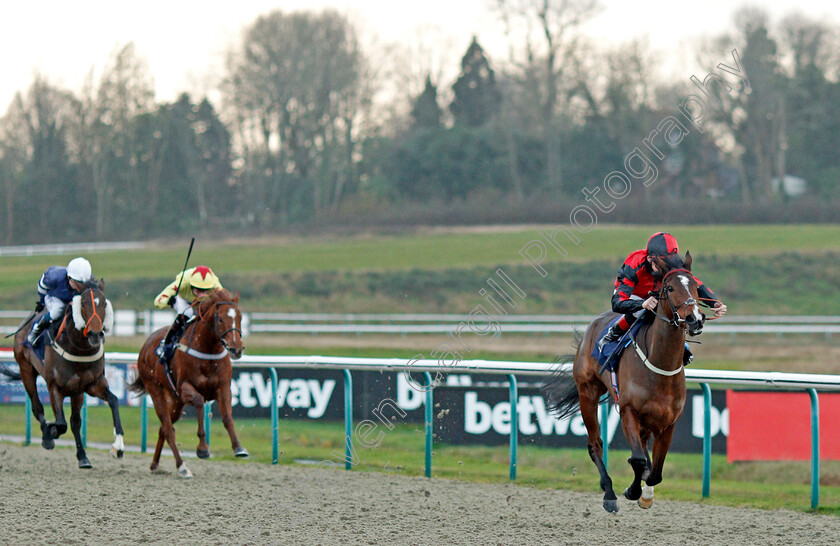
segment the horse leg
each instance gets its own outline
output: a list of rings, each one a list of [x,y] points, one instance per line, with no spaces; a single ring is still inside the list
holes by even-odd
[[[601,390],[605,392],[605,388],[598,389],[597,386],[591,386],[581,385],[579,388],[580,410],[588,435],[588,450],[590,457],[597,468],[600,476],[600,487],[604,491],[603,504],[604,510],[615,514],[618,510],[617,498],[614,491],[612,481],[603,462],[603,444],[600,433],[600,427],[598,419],[598,401],[603,392],[598,392]]]
[[[117,398],[109,389],[107,381],[103,375],[94,385],[89,388],[87,392],[91,395],[103,400],[108,404],[111,411],[114,428],[114,434],[115,440],[110,449],[110,454],[115,458],[122,458],[124,453],[124,434],[119,413],[119,402]]]
[[[631,449],[631,455],[628,462],[634,470],[634,478],[631,484],[625,489],[624,494],[625,498],[632,500],[638,500],[642,493],[642,488],[641,483],[643,474],[647,468],[647,460],[646,449],[642,442],[640,432],[641,427],[636,412],[629,406],[623,406],[621,413],[621,420],[624,433],[629,445]]]
[[[149,468],[153,471],[157,468],[159,461],[164,439],[165,439],[171,450],[175,459],[176,466],[179,476],[186,478],[191,478],[192,474],[185,464],[178,450],[175,439],[175,431],[173,422],[177,421],[183,406],[178,399],[169,399],[168,394],[164,394],[161,399],[162,403],[166,403],[166,407],[160,408],[155,403],[155,409],[161,424],[159,431],[159,438],[152,464]]]
[[[651,432],[647,429],[643,429],[640,434],[641,441],[644,448],[646,463],[645,470],[642,475],[642,481],[646,481],[650,473],[651,467],[651,460],[649,452],[647,447],[651,436]]]
[[[230,388],[230,382],[223,383],[217,391],[217,403],[219,407],[219,411],[224,425],[230,437],[232,448],[236,457],[245,458],[249,457],[249,452],[240,444],[236,434],[234,421],[232,415],[232,404]]]
[[[45,422],[43,430],[45,442],[49,437],[49,443],[53,445],[49,448],[42,440],[42,445],[47,449],[51,449],[55,446],[53,440],[58,438],[67,431],[67,423],[65,419],[63,408],[63,401],[64,397],[60,392],[58,386],[54,385],[49,387],[50,399],[55,419],[53,423]]]
[[[86,456],[86,452],[82,441],[81,432],[81,409],[84,402],[84,394],[80,393],[70,397],[71,403],[71,408],[70,427],[74,437],[76,446],[76,455],[78,462],[79,469],[91,469],[92,465]]]
[[[645,480],[646,485],[643,489],[642,495],[638,502],[640,507],[644,508],[648,508],[652,505],[654,498],[654,486],[662,482],[662,472],[666,455],[670,446],[675,425],[671,425],[662,431],[660,435],[654,437],[653,448],[653,459],[649,474]]]
[[[47,428],[47,424],[43,405],[38,394],[36,381],[37,377],[33,367],[27,362],[24,364],[19,364],[20,373],[22,382],[31,402],[31,410],[33,415],[39,423],[42,433],[42,446],[48,450],[54,448],[54,440],[50,437],[48,438],[44,433]]]
[[[210,457],[210,452],[209,447],[206,441],[206,431],[204,425],[204,410],[205,398],[188,382],[181,383],[181,401],[185,404],[191,405],[195,408],[198,420],[197,434],[199,441],[196,451],[196,455],[201,459],[206,459]]]

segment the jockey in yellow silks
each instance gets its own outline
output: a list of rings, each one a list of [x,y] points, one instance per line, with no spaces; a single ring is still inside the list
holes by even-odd
[[[183,334],[188,321],[194,316],[194,310],[192,304],[197,298],[212,290],[223,288],[218,278],[208,266],[200,265],[180,272],[176,277],[154,300],[154,306],[158,309],[164,309],[169,306],[173,307],[176,312],[176,318],[156,352],[162,363],[166,366],[174,354],[178,341]]]

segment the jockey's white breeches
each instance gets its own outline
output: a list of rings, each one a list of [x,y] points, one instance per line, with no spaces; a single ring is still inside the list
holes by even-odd
[[[44,302],[45,308],[49,314],[50,320],[54,321],[62,317],[66,306],[65,302],[55,296],[47,295],[44,298]]]

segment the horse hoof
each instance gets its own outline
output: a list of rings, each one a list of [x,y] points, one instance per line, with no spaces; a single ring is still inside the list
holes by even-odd
[[[42,447],[47,450],[51,450],[55,448],[55,444],[54,440],[50,439],[43,439],[42,442]]]
[[[631,487],[629,487],[624,490],[624,495],[626,499],[633,501],[637,501],[641,496],[641,491],[636,492],[632,491],[631,492]]]
[[[609,513],[617,513],[619,510],[617,499],[610,500],[604,500],[603,505],[604,509]]]
[[[239,447],[234,450],[235,457],[242,458],[247,458],[250,456],[248,451],[244,448],[243,447]]]
[[[122,459],[124,454],[124,450],[118,450],[112,447],[111,446],[110,451],[111,456],[118,459]]]
[[[638,501],[639,506],[644,509],[648,509],[652,506],[654,499],[654,488],[651,486],[644,486],[642,494]]]
[[[192,478],[193,476],[192,472],[188,469],[184,463],[182,463],[178,468],[178,473],[179,477],[184,478]]]
[[[80,469],[91,469],[92,465],[89,460],[85,457],[82,458],[78,460],[78,465]]]
[[[197,449],[196,452],[197,457],[201,459],[205,459],[209,458],[211,454],[210,453],[209,449],[205,450]]]

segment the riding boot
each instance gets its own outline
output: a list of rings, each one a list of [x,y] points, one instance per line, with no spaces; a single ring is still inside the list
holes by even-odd
[[[49,314],[45,314],[40,321],[35,324],[32,330],[27,337],[27,341],[30,345],[34,347],[37,342],[44,331],[47,330],[51,323]]]
[[[685,345],[683,357],[683,364],[684,366],[688,366],[693,360],[694,356],[687,343]]]
[[[611,343],[618,341],[625,332],[624,330],[619,327],[617,323],[612,325],[602,339],[598,343],[598,349],[602,353],[606,344]]]
[[[177,348],[177,343],[182,335],[188,319],[184,314],[178,314],[175,319],[171,327],[155,352],[164,366],[168,371],[168,365]]]

